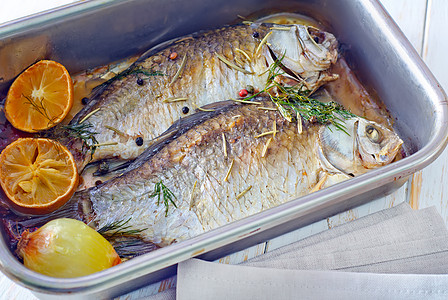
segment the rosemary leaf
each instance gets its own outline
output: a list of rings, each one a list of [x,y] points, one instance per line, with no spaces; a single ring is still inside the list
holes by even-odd
[[[333,101],[326,103],[321,102],[315,99],[309,98],[308,95],[311,91],[307,87],[306,81],[295,86],[289,87],[285,87],[274,80],[277,76],[285,74],[281,62],[285,55],[278,59],[269,67],[268,78],[264,89],[258,93],[266,92],[270,97],[283,117],[290,122],[294,119],[300,122],[299,117],[305,120],[322,124],[333,124],[335,128],[348,134],[344,126],[344,120],[355,116],[341,105]],[[249,97],[244,100],[249,100]]]
[[[145,230],[145,229],[138,230],[136,229],[129,229],[133,226],[126,224],[132,219],[130,218],[126,219],[128,220],[120,220],[109,223],[97,230],[98,233],[111,237],[118,235],[135,235]]]

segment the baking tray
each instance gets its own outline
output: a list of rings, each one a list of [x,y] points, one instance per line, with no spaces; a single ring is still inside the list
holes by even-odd
[[[52,278],[30,271],[17,261],[8,249],[3,228],[0,244],[0,267],[5,274],[41,298],[71,297],[76,298],[112,298],[176,273],[176,263],[192,257],[199,257],[208,260],[216,259],[387,194],[401,186],[411,174],[431,163],[443,150],[447,142],[447,97],[436,80],[394,22],[377,1],[371,0],[295,0],[228,0],[206,1],[199,0],[165,1],[147,0],[105,1],[95,0],[77,3],[5,24],[0,27],[0,95],[5,95],[9,84],[16,75],[36,60],[45,58],[60,61],[73,74],[83,70],[115,61],[143,52],[150,47],[168,39],[197,31],[230,23],[239,15],[245,16],[252,15],[261,16],[278,12],[300,12],[325,24],[344,46],[346,57],[359,79],[380,97],[394,119],[394,127],[405,142],[409,156],[399,161],[350,180],[211,231],[196,237],[155,251],[133,259],[110,269],[84,277],[69,279]]]

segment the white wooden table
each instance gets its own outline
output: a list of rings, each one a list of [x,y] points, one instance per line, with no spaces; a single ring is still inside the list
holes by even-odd
[[[448,148],[437,160],[423,170],[416,173],[398,190],[387,196],[292,232],[218,260],[225,263],[237,263],[266,252],[335,226],[397,204],[406,201],[415,209],[432,206],[436,207],[448,226],[448,183],[448,161]],[[379,0],[385,7],[400,27],[444,88],[448,91],[448,59],[446,54],[448,47],[448,34],[444,33],[448,25],[448,0]],[[64,4],[74,2],[74,0],[18,0],[12,1],[0,0],[0,23],[9,20]],[[16,284],[0,273],[0,299],[36,299],[29,291]],[[119,299],[143,299],[148,296],[171,287],[175,285],[175,280],[171,278],[124,296]]]

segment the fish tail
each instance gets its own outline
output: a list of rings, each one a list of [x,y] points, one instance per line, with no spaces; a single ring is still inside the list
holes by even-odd
[[[111,244],[114,248],[118,255],[123,259],[128,259],[145,254],[160,248],[159,246],[151,242],[144,240],[138,236],[128,235],[121,235],[114,237],[103,235]]]
[[[62,218],[68,218],[80,220],[86,223],[92,219],[92,213],[89,212],[91,206],[87,191],[83,191],[75,194],[64,206],[49,214],[43,215],[23,215],[17,214],[8,207],[1,205],[0,214],[2,217],[2,221],[5,232],[10,241],[10,245],[15,246],[22,236],[23,232],[27,231],[31,232],[44,225],[51,220]]]

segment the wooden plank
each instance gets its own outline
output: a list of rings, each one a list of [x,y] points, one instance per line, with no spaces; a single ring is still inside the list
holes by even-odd
[[[446,91],[448,88],[448,62],[446,56],[448,45],[448,36],[442,32],[448,26],[448,1],[444,0],[432,0],[428,2],[428,7],[426,21],[426,28],[423,46],[422,57],[441,85]],[[413,208],[421,208],[435,206],[440,213],[448,226],[448,150],[445,150],[438,159],[430,165],[418,173],[414,174],[410,189],[411,190],[409,201]]]
[[[424,41],[422,57],[429,67],[444,89],[448,89],[448,60],[446,55],[448,47],[448,37],[445,31],[448,26],[448,1],[444,0],[431,0],[429,5],[426,23],[426,35]]]
[[[29,290],[22,287],[18,285],[14,282],[1,273],[0,274],[0,299],[5,299],[28,300],[32,300],[37,299]]]
[[[423,45],[424,27],[427,3],[427,0],[380,0],[380,2],[385,8],[409,40],[418,53],[421,53]]]
[[[72,3],[78,0],[47,0],[43,1],[29,0],[14,0],[16,1],[1,0],[0,11],[0,24],[5,22],[26,16],[40,12],[50,9]]]

